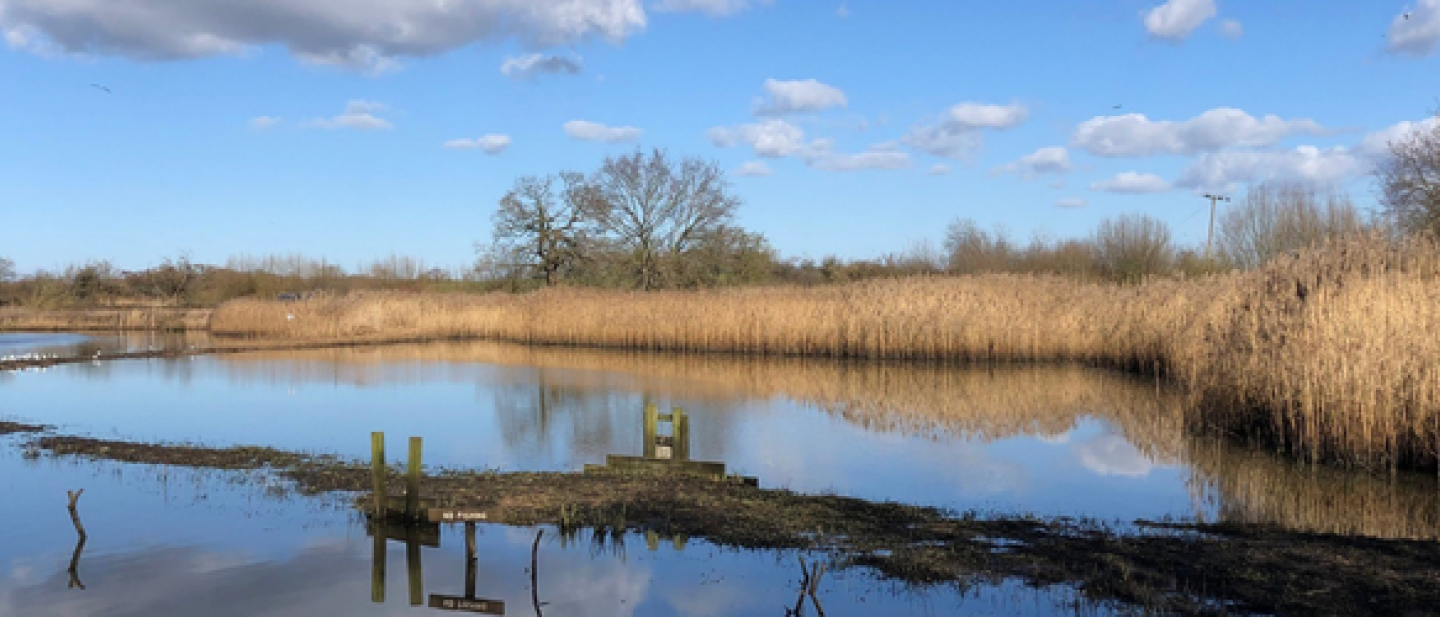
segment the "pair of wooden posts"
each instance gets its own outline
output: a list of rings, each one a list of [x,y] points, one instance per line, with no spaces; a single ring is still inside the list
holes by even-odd
[[[647,459],[657,459],[690,460],[689,417],[683,409],[676,407],[669,413],[661,413],[655,405],[647,404],[644,409],[643,442],[643,457]],[[658,426],[661,421],[671,423],[671,435],[667,438],[658,434]]]
[[[393,507],[387,494],[388,470],[385,460],[385,438],[383,432],[371,432],[372,462],[371,466],[374,498],[373,515],[377,521],[400,519],[408,523],[420,522],[425,519],[420,496],[420,488],[422,449],[422,437],[409,437],[409,446],[407,472],[405,478],[405,493],[403,497],[403,508]]]

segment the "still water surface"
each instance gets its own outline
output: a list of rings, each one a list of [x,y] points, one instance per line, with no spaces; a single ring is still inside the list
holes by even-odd
[[[407,436],[424,436],[426,466],[573,471],[613,454],[641,455],[644,404],[684,408],[690,417],[691,458],[726,463],[727,470],[758,478],[761,486],[971,509],[1089,517],[1125,523],[1138,518],[1262,521],[1298,529],[1400,537],[1435,537],[1440,501],[1430,478],[1383,478],[1308,468],[1186,437],[1179,420],[1179,394],[1155,383],[1077,367],[957,368],[563,350],[487,343],[438,344],[82,363],[29,372],[0,373],[0,417],[59,425],[61,432],[140,440],[263,445],[365,458],[370,431],[386,431],[393,457]],[[0,615],[210,615],[411,614],[406,543],[392,541],[384,556],[389,590],[383,603],[372,602],[375,544],[340,496],[299,499],[263,476],[25,457],[12,436],[0,457],[0,521]],[[644,537],[628,536],[623,549],[561,542],[550,530],[541,538],[537,575],[539,609],[554,615],[780,615],[795,603],[800,573],[795,553],[728,551],[697,540],[648,548]],[[827,614],[1039,614],[1110,611],[1081,602],[1069,587],[1031,589],[1016,581],[970,587],[908,588],[853,570],[826,575],[820,596]],[[479,527],[476,596],[506,601],[506,614],[536,613],[527,570],[536,529]],[[463,594],[465,541],[457,527],[445,530],[438,547],[419,548],[424,594]],[[90,536],[79,567],[85,590],[68,585],[75,533],[64,510],[66,489],[86,488],[80,507]],[[189,345],[192,341],[107,337],[112,346]],[[73,334],[28,343],[78,349]]]

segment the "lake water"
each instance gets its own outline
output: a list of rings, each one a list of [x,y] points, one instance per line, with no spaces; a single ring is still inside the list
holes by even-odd
[[[728,471],[757,478],[761,486],[978,510],[1089,517],[1117,523],[1162,518],[1264,522],[1301,530],[1429,538],[1440,532],[1440,500],[1432,478],[1378,477],[1301,466],[1186,436],[1180,425],[1180,394],[1153,382],[1079,367],[967,368],[583,351],[469,342],[82,363],[0,374],[0,418],[58,425],[61,432],[147,441],[252,444],[367,458],[370,431],[386,431],[392,458],[401,455],[407,436],[423,436],[427,467],[577,471],[612,454],[642,454],[644,405],[684,408],[690,418],[690,458],[725,463]],[[379,550],[343,496],[295,497],[269,478],[248,474],[25,456],[14,436],[0,450],[0,521],[0,615],[413,615],[412,592],[460,596],[465,590],[465,542],[459,526],[448,526],[435,547],[382,542],[386,589],[382,603],[371,580]],[[800,573],[796,553],[724,549],[693,539],[680,546],[627,535],[623,548],[562,541],[549,529],[539,543],[535,596],[527,569],[536,529],[479,526],[475,597],[504,601],[508,613],[569,615],[781,615],[795,605]],[[854,569],[826,574],[819,595],[827,615],[1109,613],[1063,586],[1033,589],[1016,580],[968,586],[906,587]],[[91,354],[98,340],[133,349],[196,344],[190,339],[0,335],[0,356],[33,352]],[[67,572],[77,537],[64,508],[67,490],[83,488],[80,509],[89,537],[79,561],[80,590]],[[408,582],[412,563],[420,566],[415,588]]]

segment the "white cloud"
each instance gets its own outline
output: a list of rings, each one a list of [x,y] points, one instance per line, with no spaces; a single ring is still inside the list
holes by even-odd
[[[636,141],[640,136],[643,130],[630,126],[611,127],[603,124],[584,120],[573,120],[565,123],[563,127],[565,132],[574,139],[593,141],[615,142]]]
[[[937,156],[959,159],[966,158],[981,145],[980,130],[985,129],[1005,130],[1020,125],[1028,118],[1029,110],[1020,104],[994,105],[966,102],[954,106],[944,113],[938,123],[915,128],[902,139],[903,143],[918,150]]]
[[[1417,6],[1394,17],[1387,33],[1387,49],[1393,53],[1416,56],[1426,56],[1434,52],[1440,40],[1440,0],[1420,0]]]
[[[755,114],[763,116],[777,116],[795,113],[814,112],[833,107],[845,107],[848,102],[842,91],[835,87],[818,81],[814,79],[787,81],[768,79],[763,83],[768,97],[756,101]]]
[[[439,54],[480,41],[513,40],[527,46],[556,46],[598,38],[621,41],[644,29],[648,20],[641,0],[328,0],[324,2],[297,2],[293,0],[248,0],[241,2],[198,2],[194,0],[65,0],[0,0],[0,29],[11,46],[39,52],[51,48],[67,54],[117,55],[140,60],[167,60],[238,54],[255,46],[275,44],[288,48],[294,56],[310,62],[339,65],[375,73],[398,68],[397,57],[421,57]],[[692,2],[678,4],[745,4],[741,2]]]
[[[1232,39],[1237,39],[1242,37],[1244,33],[1244,27],[1238,20],[1228,19],[1221,22],[1221,32],[1222,36]]]
[[[1196,28],[1217,14],[1214,0],[1169,0],[1163,4],[1153,8],[1145,14],[1144,23],[1146,29],[1153,38],[1177,41],[1185,40]]]
[[[1123,194],[1143,194],[1164,192],[1170,190],[1169,184],[1163,179],[1153,174],[1144,174],[1127,170],[1110,178],[1090,185],[1090,189]]]
[[[948,165],[942,164],[934,164],[925,172],[930,175],[948,175],[952,169]]]
[[[392,128],[391,122],[374,115],[386,109],[384,105],[379,103],[361,100],[353,100],[348,102],[344,110],[340,115],[327,119],[317,119],[310,122],[314,126],[331,129],[348,128],[362,130],[375,130]]]
[[[1240,184],[1277,180],[1322,186],[1329,186],[1363,174],[1371,170],[1371,162],[1344,147],[1336,147],[1323,150],[1313,146],[1301,146],[1289,151],[1232,151],[1203,154],[1184,171],[1175,185],[1184,188],[1220,190],[1228,189]]]
[[[812,167],[820,170],[842,172],[874,169],[891,170],[909,167],[911,163],[909,155],[903,152],[881,149],[873,149],[866,152],[851,154],[825,151],[808,157],[806,163]]]
[[[271,116],[259,116],[249,120],[249,126],[254,129],[261,130],[267,129],[282,123],[282,118]]]
[[[1418,132],[1424,132],[1440,130],[1440,116],[1434,116],[1418,121],[1403,121],[1375,132],[1370,133],[1365,136],[1356,150],[1357,154],[1370,158],[1382,157],[1388,154],[1390,144],[1407,138]]]
[[[739,176],[752,177],[767,176],[772,175],[773,171],[762,161],[747,161],[738,168],[735,173]]]
[[[836,15],[841,18],[845,18],[850,15],[850,11],[847,6],[846,2],[841,2],[840,6],[836,9]]]
[[[443,147],[450,149],[479,149],[490,155],[501,154],[513,142],[509,136],[497,134],[489,134],[473,139],[465,138],[455,139],[444,142]]]
[[[1079,197],[1067,197],[1057,200],[1055,204],[1057,207],[1071,209],[1082,208],[1086,206],[1088,202],[1084,199]]]
[[[1067,148],[1056,146],[1041,148],[1031,154],[1023,156],[1017,161],[996,167],[991,173],[1017,173],[1026,179],[1042,174],[1063,174],[1069,172],[1072,168]]]
[[[501,67],[501,73],[517,80],[532,79],[541,74],[565,74],[574,75],[582,72],[579,58],[570,58],[559,56],[548,56],[537,53],[516,57],[507,57]]]
[[[1072,136],[1070,144],[1097,156],[1118,157],[1133,157],[1163,154],[1186,155],[1216,151],[1229,147],[1258,147],[1271,145],[1289,136],[1300,134],[1324,134],[1327,130],[1310,119],[1285,120],[1273,115],[1256,118],[1239,109],[1222,107],[1209,110],[1191,119],[1183,121],[1153,121],[1138,113],[1093,118],[1080,124]]]
[[[750,0],[662,0],[653,6],[657,11],[668,12],[704,12],[714,16],[726,16],[747,9],[752,4]],[[756,4],[770,4],[771,0],[757,0]]]
[[[757,156],[770,158],[783,157],[795,155],[815,147],[813,142],[807,143],[804,138],[804,131],[797,126],[785,120],[773,119],[757,123],[741,125],[736,127],[716,127],[709,130],[707,136],[713,144],[719,147],[729,147],[739,144],[749,145]]]

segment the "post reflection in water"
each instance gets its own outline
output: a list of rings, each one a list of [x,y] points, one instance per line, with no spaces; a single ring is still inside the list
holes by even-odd
[[[410,606],[427,606],[434,609],[500,615],[505,614],[505,601],[477,597],[476,586],[477,569],[476,522],[464,522],[465,544],[464,595],[429,594],[427,602],[424,590],[422,548],[440,548],[439,524],[416,523],[403,526],[372,522],[367,525],[367,533],[373,537],[371,599],[373,603],[386,603],[386,580],[387,544],[390,540],[404,542],[406,549],[406,565]]]

